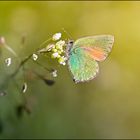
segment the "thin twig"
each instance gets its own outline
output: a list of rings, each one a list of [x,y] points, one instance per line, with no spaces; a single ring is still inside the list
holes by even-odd
[[[33,60],[33,62],[37,64],[47,71],[50,72],[53,70],[51,69],[49,69],[38,62]]]
[[[18,67],[15,71],[14,73],[13,71],[13,75],[12,73],[10,77],[14,77],[25,63],[32,57],[32,54],[31,54],[22,61],[21,62]]]

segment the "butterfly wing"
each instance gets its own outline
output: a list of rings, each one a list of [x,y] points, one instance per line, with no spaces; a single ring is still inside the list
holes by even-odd
[[[73,78],[73,79],[76,83],[81,82],[87,81],[93,79],[96,75],[99,69],[98,64],[98,63],[87,54],[80,48],[78,48],[76,52],[77,53],[71,53],[70,58],[69,56],[68,62],[69,68],[72,74]]]
[[[94,60],[101,61],[105,60],[112,48],[114,41],[114,36],[110,35],[96,35],[98,36],[94,36],[81,38],[75,41],[75,43],[74,43],[71,51],[75,50],[80,47],[82,49],[86,52],[84,53],[88,53]]]
[[[104,61],[108,54],[111,50],[114,40],[113,36],[107,35],[102,35],[98,36],[88,37],[78,39],[73,45],[69,52],[69,56],[68,63],[69,68],[73,76],[75,83],[87,81],[93,79],[97,74],[99,70],[99,67],[97,61]]]

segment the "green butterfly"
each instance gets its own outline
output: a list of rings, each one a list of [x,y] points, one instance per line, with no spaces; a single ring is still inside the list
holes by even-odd
[[[75,83],[88,81],[91,80],[96,77],[96,76],[99,71],[99,67],[98,62],[103,61],[105,60],[112,48],[114,41],[114,36],[110,35],[96,35],[98,36],[94,36],[84,37],[79,39],[74,42],[75,41],[68,41],[66,52],[68,66],[71,73],[72,73],[73,79]]]

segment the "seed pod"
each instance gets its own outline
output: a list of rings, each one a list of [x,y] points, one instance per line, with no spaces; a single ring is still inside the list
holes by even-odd
[[[10,58],[5,59],[5,63],[8,68],[11,64],[13,62],[11,61],[13,60],[9,57]]]
[[[27,83],[25,82],[22,87],[22,91],[24,94],[27,90]]]
[[[61,33],[57,33],[53,35],[52,40],[55,41],[60,39],[61,37]]]
[[[37,54],[33,54],[32,57],[35,62],[38,58],[38,55]]]

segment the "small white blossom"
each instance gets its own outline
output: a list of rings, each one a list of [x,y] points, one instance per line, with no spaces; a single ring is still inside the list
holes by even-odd
[[[57,77],[57,70],[53,70],[53,72],[51,73],[53,77]]]
[[[58,62],[62,65],[66,65],[66,62]]]
[[[67,57],[63,56],[62,57],[64,60],[65,62],[67,59]]]
[[[62,65],[66,65],[66,62],[63,62]]]
[[[60,39],[61,37],[61,33],[57,33],[53,35],[52,40],[54,40],[55,41]]]
[[[11,65],[12,58],[11,60],[11,58],[7,58],[6,60],[5,58],[5,62],[7,66],[7,67]]]
[[[32,57],[35,62],[38,58],[38,55],[34,54],[33,53]]]
[[[59,52],[56,52],[52,54],[53,59],[54,58],[57,58],[59,54],[57,53]]]
[[[59,58],[58,61],[60,64],[65,65],[66,65],[66,62],[67,58],[63,56]]]
[[[61,40],[57,42],[56,45],[57,47],[61,47],[61,48],[65,45],[65,41]]]

